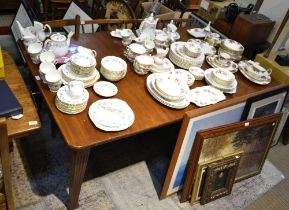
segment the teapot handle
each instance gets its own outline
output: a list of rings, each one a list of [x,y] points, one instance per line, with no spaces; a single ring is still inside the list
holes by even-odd
[[[52,31],[51,27],[47,24],[44,25],[44,31],[47,27],[49,31],[47,35],[45,36],[48,37],[51,35]]]
[[[94,57],[98,56],[97,55],[97,52],[95,50],[91,50]]]
[[[268,68],[267,71],[270,76],[272,72],[272,69],[270,68]]]

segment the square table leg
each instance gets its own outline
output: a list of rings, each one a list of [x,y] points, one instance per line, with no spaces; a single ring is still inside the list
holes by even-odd
[[[86,149],[72,150],[70,152],[70,177],[69,190],[69,194],[68,209],[74,209],[78,207],[78,200],[81,188],[81,186],[84,176],[86,169],[87,164],[90,151],[90,150],[91,149],[87,148]]]

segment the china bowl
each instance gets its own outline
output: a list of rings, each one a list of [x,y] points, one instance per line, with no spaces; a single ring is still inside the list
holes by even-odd
[[[229,52],[229,54],[233,54],[242,55],[244,50],[244,47],[238,42],[234,40],[230,39],[226,39],[222,40],[221,44],[221,48],[225,51]]]
[[[213,75],[211,75],[213,80],[218,83],[222,85],[227,86],[231,85],[235,79],[235,78],[234,74],[227,70],[228,69],[220,68],[217,68],[213,69],[213,70],[211,74]]]
[[[118,57],[114,56],[107,56],[103,58],[102,57],[101,64],[100,72],[107,80],[112,81],[118,81],[125,77],[127,70],[127,63],[122,59]]]
[[[87,75],[91,73],[95,68],[96,64],[96,60],[95,57],[90,54],[84,53],[76,53],[71,56],[71,70],[75,73],[79,75]]]
[[[204,77],[204,70],[199,67],[198,67],[193,66],[189,68],[189,72],[194,76],[196,80],[202,80]]]

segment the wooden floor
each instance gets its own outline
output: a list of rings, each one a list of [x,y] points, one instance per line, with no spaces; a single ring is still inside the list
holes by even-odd
[[[259,209],[266,210],[272,210],[270,209],[278,210],[289,209],[289,145],[285,146],[283,144],[279,143],[279,144],[271,149],[268,158],[284,175],[286,178],[282,181],[276,186],[271,190],[266,193],[252,204],[245,209],[247,210],[261,210]]]

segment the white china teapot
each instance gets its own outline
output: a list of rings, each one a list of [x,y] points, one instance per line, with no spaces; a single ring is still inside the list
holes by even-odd
[[[37,38],[35,34],[35,31],[33,26],[31,26],[24,28],[18,20],[16,20],[16,22],[20,31],[21,35],[21,38],[24,40],[32,40]]]
[[[71,37],[73,36],[74,32],[70,31],[67,37],[66,36],[59,33],[54,34],[50,36],[50,39],[47,39],[44,44],[44,48],[48,48],[50,50],[54,53],[56,57],[64,56],[67,52],[70,44]]]
[[[34,22],[34,27],[35,33],[38,38],[40,41],[44,41],[46,38],[50,36],[52,32],[51,27],[47,24],[43,25],[41,22],[35,21]],[[48,29],[49,32],[46,34],[45,30]]]

